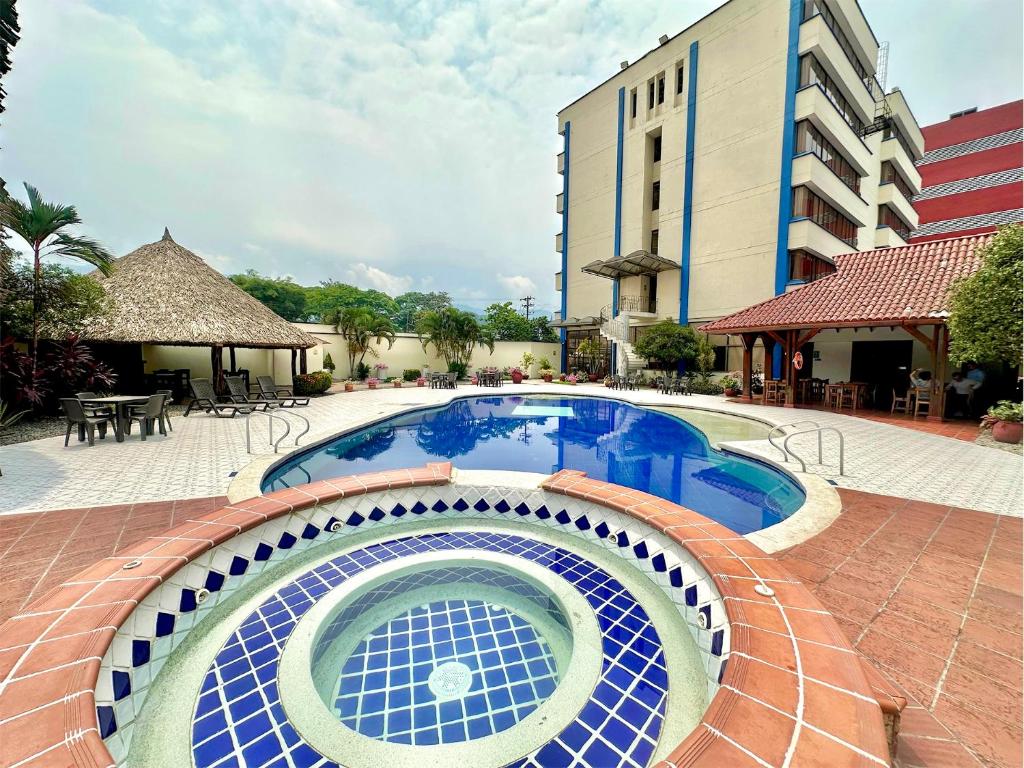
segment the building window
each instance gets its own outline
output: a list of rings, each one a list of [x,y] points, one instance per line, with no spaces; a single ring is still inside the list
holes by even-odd
[[[809,219],[821,227],[852,247],[856,247],[857,231],[857,226],[828,203],[806,187],[800,186],[793,189],[793,219],[799,219],[804,218]]]
[[[661,161],[662,139],[660,135],[653,137],[653,158],[652,162],[656,163]]]
[[[893,164],[889,161],[884,161],[881,167],[881,183],[893,183],[909,202],[913,197],[913,191]]]
[[[657,255],[658,251],[659,230],[654,228],[651,232],[650,241],[650,246],[649,253]]]
[[[631,92],[631,118],[635,119],[637,116],[637,103],[638,99],[637,90],[634,88]]]
[[[684,64],[678,64],[676,72],[676,94],[679,95],[683,93],[684,83]]]
[[[835,272],[836,268],[832,263],[820,258],[815,255],[803,250],[789,251],[789,281],[794,282],[810,282]]]
[[[658,77],[657,82],[657,103],[660,104],[664,103],[665,97],[665,77],[663,74]]]
[[[874,78],[867,70],[858,57],[853,46],[842,29],[837,18],[833,14],[824,0],[803,0],[803,10],[802,21],[807,21],[816,15],[820,15],[827,26],[832,32],[842,50],[858,76],[872,94],[875,95]]]
[[[655,105],[655,83],[652,79],[648,84],[648,109],[653,109]]]
[[[610,342],[602,336],[597,328],[591,329],[570,330],[566,331],[566,351],[570,366],[582,367],[586,362],[579,357],[576,351],[583,340],[592,339],[600,346],[596,361],[598,366],[598,375],[603,377],[610,369]]]
[[[887,226],[894,230],[905,241],[910,239],[911,233],[911,229],[909,225],[903,221],[895,211],[887,205],[881,205],[879,208],[879,227]]]
[[[652,185],[652,196],[651,211],[657,211],[660,207],[660,181],[655,181]]]
[[[860,177],[853,167],[815,127],[807,121],[802,121],[797,124],[796,135],[796,154],[812,153],[824,162],[839,178],[846,186],[855,192],[859,193],[860,183]]]
[[[854,131],[860,134],[864,128],[863,121],[857,116],[849,102],[833,79],[828,74],[812,54],[806,54],[800,58],[800,87],[818,85]]]

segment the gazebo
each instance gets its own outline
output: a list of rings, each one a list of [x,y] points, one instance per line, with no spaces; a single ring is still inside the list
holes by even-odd
[[[932,381],[930,420],[943,419],[948,361],[948,341],[949,291],[955,280],[973,273],[980,266],[979,250],[990,242],[992,234],[986,234],[840,255],[835,259],[836,272],[703,326],[703,332],[739,336],[743,350],[743,397],[749,400],[752,386],[752,353],[758,338],[764,343],[766,366],[778,345],[782,351],[781,380],[785,383],[786,406],[794,406],[798,371],[794,361],[798,350],[822,332],[831,329],[899,329],[924,346],[930,358]]]
[[[289,323],[207,264],[199,256],[176,243],[166,228],[163,237],[116,260],[111,275],[107,278],[96,272],[92,273],[105,290],[110,303],[110,311],[92,320],[82,331],[81,338],[86,341],[122,345],[152,345],[210,347],[212,379],[219,391],[223,391],[223,348],[229,349],[231,370],[235,370],[235,348],[290,349],[292,353],[292,375],[296,374],[296,357],[300,356],[300,371],[305,373],[306,350],[321,343],[317,338]]]

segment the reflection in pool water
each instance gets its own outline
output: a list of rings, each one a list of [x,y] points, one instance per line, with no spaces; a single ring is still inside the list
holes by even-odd
[[[316,480],[372,470],[402,468],[450,458],[461,469],[501,469],[549,474],[564,468],[584,471],[591,477],[642,490],[693,509],[742,534],[767,527],[791,515],[804,501],[804,493],[790,478],[762,463],[715,451],[700,430],[673,416],[605,398],[496,396],[459,399],[445,406],[401,415],[338,438],[325,445],[292,457],[267,475],[262,489],[274,490]],[[522,405],[540,408],[547,406],[572,409],[573,416],[516,416],[513,412]]]

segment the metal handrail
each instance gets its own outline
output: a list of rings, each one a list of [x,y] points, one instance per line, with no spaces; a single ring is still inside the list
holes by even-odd
[[[822,444],[822,433],[826,431],[835,432],[839,438],[839,475],[844,476],[844,465],[845,443],[843,435],[836,427],[826,426],[791,433],[787,435],[783,443],[784,452],[794,457],[801,465],[801,471],[806,472],[806,462],[788,447],[789,440],[796,436],[816,432],[818,435],[818,445],[819,449],[818,460],[819,465],[823,465]]]
[[[277,410],[277,415],[280,417],[287,415],[288,416],[292,416],[299,419],[304,423],[305,427],[302,432],[296,435],[294,439],[294,445],[298,446],[299,439],[309,432],[311,428],[309,420],[299,413],[291,409],[287,410]]]
[[[788,427],[795,427],[803,425],[811,425],[815,427],[821,427],[818,422],[810,420],[802,420],[774,426],[769,432],[767,439],[771,445],[782,452],[784,461],[789,461],[784,449],[773,440],[776,430],[780,430],[780,434],[784,436],[785,434],[784,430]]]
[[[267,410],[263,411],[254,411],[245,416],[247,453],[252,454],[250,420],[253,415],[260,413],[267,415],[268,423],[269,443],[273,446],[275,455],[281,443],[291,432],[291,423],[283,417],[285,413],[298,418],[304,422],[306,428],[295,437],[293,445],[297,446],[300,438],[310,431],[310,422],[303,415],[289,411],[276,411]],[[273,428],[274,418],[285,424],[285,431],[275,442]]]

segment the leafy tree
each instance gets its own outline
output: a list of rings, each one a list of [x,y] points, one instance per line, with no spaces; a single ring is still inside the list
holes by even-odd
[[[40,326],[42,318],[42,260],[44,256],[59,256],[81,260],[98,268],[106,276],[112,271],[112,257],[103,246],[89,238],[71,234],[68,230],[82,222],[74,206],[45,202],[41,197],[37,189],[26,183],[25,186],[29,201],[28,205],[7,195],[0,203],[0,227],[7,229],[22,238],[29,246],[33,255],[32,328],[30,343],[31,372],[34,377],[38,370],[38,346]]]
[[[397,327],[404,332],[414,332],[417,319],[421,313],[428,311],[438,311],[452,305],[452,300],[447,292],[407,292],[396,297],[395,302],[398,308],[397,312],[393,319]]]
[[[308,320],[307,303],[307,289],[293,282],[290,277],[282,278],[271,278],[262,276],[251,269],[242,274],[231,275],[229,279],[284,319],[293,322],[302,322]]]
[[[694,363],[700,378],[705,381],[709,379],[715,363],[715,349],[707,335],[698,333],[696,336],[696,345]]]
[[[558,333],[550,325],[550,321],[547,317],[539,316],[530,321],[534,328],[534,335],[533,340],[546,343],[557,343],[559,339]]]
[[[671,320],[664,320],[646,330],[639,338],[634,346],[636,354],[648,359],[664,370],[675,368],[680,362],[691,363],[696,359],[698,350],[698,341],[696,332],[690,326],[681,326]]]
[[[0,115],[4,112],[5,107],[3,103],[6,93],[2,84],[2,79],[10,70],[12,65],[11,52],[19,40],[19,34],[20,29],[14,0],[0,0]],[[5,194],[5,183],[0,177],[0,195]]]
[[[478,345],[487,348],[493,353],[495,339],[490,329],[482,327],[473,314],[450,306],[437,311],[428,311],[420,315],[416,328],[424,350],[432,344],[437,354],[444,359],[451,371],[453,365],[464,371],[469,363],[474,350]]]
[[[484,325],[493,335],[495,340],[510,341],[531,341],[535,339],[535,328],[531,322],[513,308],[511,301],[500,303],[493,303],[484,310]]]
[[[950,331],[950,359],[955,365],[971,360],[981,363],[1008,363],[1015,366],[1020,364],[1022,344],[1022,314],[1024,307],[1022,296],[1022,225],[1009,225],[1001,228],[981,254],[982,260],[979,270],[973,274],[956,282],[951,293],[951,311],[948,323]]]
[[[79,274],[66,267],[53,264],[43,264],[38,288],[41,296],[40,335],[53,339],[61,339],[80,330],[85,321],[107,312],[109,303],[105,292],[98,282],[87,276]],[[4,309],[0,322],[0,335],[23,339],[30,338],[32,331],[33,288],[35,279],[33,267],[24,263],[14,263],[1,267],[3,286],[0,292]]]
[[[332,323],[329,317],[335,317],[345,308],[364,308],[376,315],[392,319],[397,313],[397,303],[389,296],[377,290],[363,290],[351,285],[335,281],[323,281],[320,285],[307,289],[307,308],[309,316],[318,318],[324,323]]]
[[[345,339],[348,357],[350,376],[356,376],[357,368],[363,366],[367,352],[376,356],[374,345],[386,342],[390,350],[395,340],[395,329],[389,318],[379,315],[364,307],[347,307],[325,317],[325,322],[335,325],[339,334]]]

